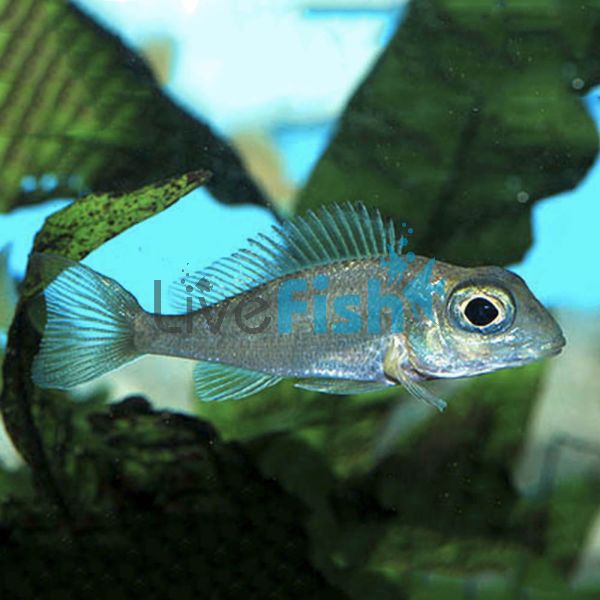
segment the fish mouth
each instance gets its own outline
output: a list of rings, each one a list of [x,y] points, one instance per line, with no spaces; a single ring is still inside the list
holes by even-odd
[[[515,356],[511,360],[492,365],[488,364],[483,365],[479,368],[470,367],[463,373],[452,373],[444,374],[440,373],[432,374],[428,374],[427,378],[443,378],[470,377],[507,369],[524,366],[531,363],[557,355],[561,352],[566,343],[565,339],[561,334],[547,343],[540,345],[525,346],[520,353]]]
[[[517,366],[520,364],[525,364],[536,361],[555,356],[560,354],[566,343],[565,339],[561,334],[552,340],[539,346],[533,345],[523,348],[525,351],[517,355],[515,361],[507,366]]]
[[[418,379],[450,379],[482,375],[501,370],[519,367],[560,354],[567,342],[561,332],[549,341],[540,345],[533,343],[521,346],[519,353],[512,356],[510,360],[506,360],[493,364],[484,361],[479,365],[470,365],[465,367],[464,371],[454,370],[447,372],[436,371],[427,369],[419,369],[413,365],[413,369],[416,374]]]
[[[567,342],[562,334],[546,344],[545,344],[538,348],[539,358],[544,358],[553,356],[557,355],[561,352]]]

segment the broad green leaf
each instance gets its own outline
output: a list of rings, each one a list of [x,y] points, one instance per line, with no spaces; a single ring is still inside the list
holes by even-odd
[[[530,208],[536,201],[576,186],[591,165],[597,153],[598,139],[597,131],[580,98],[600,80],[600,45],[595,42],[600,24],[600,3],[538,0],[528,2],[481,0],[413,0],[393,40],[348,104],[336,134],[299,198],[299,211],[333,202],[358,201],[381,207],[386,214],[408,222],[415,228],[411,248],[418,253],[461,264],[508,263],[518,260],[531,243]]]
[[[202,167],[214,174],[208,189],[224,202],[263,202],[262,195],[245,172],[236,153],[203,124],[179,106],[163,92],[145,62],[114,35],[103,29],[71,2],[63,0],[0,0],[0,212],[19,204],[37,202],[49,197],[74,197],[92,191],[125,191]]]

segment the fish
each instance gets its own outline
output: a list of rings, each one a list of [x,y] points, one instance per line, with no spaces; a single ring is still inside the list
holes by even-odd
[[[206,401],[240,399],[257,393],[290,378],[296,387],[324,393],[344,395],[378,391],[401,386],[412,395],[443,411],[446,404],[423,385],[428,380],[469,377],[522,365],[558,354],[566,343],[559,325],[519,276],[499,266],[461,267],[405,251],[412,228],[384,220],[379,210],[349,203],[329,205],[283,221],[248,241],[246,247],[198,272],[187,273],[170,286],[173,310],[164,315],[161,306],[146,312],[132,295],[117,282],[77,262],[51,254],[35,254],[29,259],[47,283],[44,289],[46,321],[40,347],[32,365],[32,380],[40,387],[70,389],[149,354],[195,359],[194,380],[197,397]]]

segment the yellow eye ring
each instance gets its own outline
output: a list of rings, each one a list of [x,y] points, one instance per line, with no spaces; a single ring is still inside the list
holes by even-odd
[[[487,334],[498,333],[508,328],[514,320],[514,301],[511,294],[502,288],[488,283],[470,283],[462,285],[451,293],[447,307],[448,315],[453,324],[466,331]]]

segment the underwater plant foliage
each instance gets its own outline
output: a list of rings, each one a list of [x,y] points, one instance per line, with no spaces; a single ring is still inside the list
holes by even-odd
[[[523,498],[512,481],[512,469],[522,444],[527,423],[546,369],[541,363],[514,370],[495,373],[469,382],[452,394],[447,410],[419,422],[402,434],[386,457],[374,457],[374,444],[398,402],[412,402],[389,393],[352,398],[345,410],[339,398],[330,397],[331,411],[299,390],[288,389],[302,407],[302,417],[296,421],[290,416],[296,410],[288,397],[278,399],[274,390],[242,403],[215,403],[200,406],[200,414],[234,439],[240,439],[244,424],[249,423],[250,438],[244,444],[256,459],[262,474],[273,477],[311,509],[307,521],[314,558],[330,579],[342,585],[351,598],[360,598],[360,585],[352,583],[353,576],[367,576],[393,586],[396,594],[428,598],[453,590],[460,599],[464,589],[479,589],[476,598],[511,598],[513,593],[534,590],[542,597],[586,597],[587,592],[574,593],[567,584],[597,510],[599,497],[597,486],[589,481],[543,486],[531,498]],[[268,432],[277,413],[284,414],[279,430]]]
[[[398,390],[346,398],[325,396],[282,385],[245,400],[199,405],[197,417],[154,410],[145,398],[132,397],[107,407],[101,394],[76,403],[68,394],[38,389],[30,382],[29,369],[40,339],[26,304],[44,285],[37,273],[28,272],[9,334],[1,412],[13,439],[32,471],[0,472],[0,597],[141,597],[421,599],[438,598],[597,598],[600,590],[572,590],[569,580],[600,499],[600,490],[589,480],[541,487],[533,497],[521,497],[512,480],[512,469],[544,376],[544,363],[492,374],[453,388],[446,413],[422,412],[379,454],[376,446],[393,412],[414,402]],[[431,254],[462,263],[515,260],[529,244],[529,207],[503,191],[506,169],[521,168],[531,200],[577,183],[597,151],[596,134],[568,80],[548,83],[547,70],[559,75],[566,59],[554,50],[543,60],[527,30],[538,22],[548,43],[563,34],[582,78],[591,82],[600,65],[585,54],[591,46],[570,37],[567,29],[588,32],[598,23],[595,4],[587,4],[582,18],[564,3],[531,2],[517,13],[512,3],[415,0],[391,45],[348,107],[337,135],[301,198],[300,208],[333,201],[358,199],[382,206],[387,214],[414,220],[417,242]],[[52,216],[35,238],[34,249],[78,260],[125,229],[160,212],[200,185],[210,185],[208,172],[198,171],[126,192],[102,193],[117,181],[117,162],[128,162],[108,148],[101,158],[112,165],[92,193]],[[459,72],[490,102],[498,83],[473,56],[474,48],[494,41],[514,51],[515,68],[500,73],[518,89],[535,81],[549,85],[546,101],[557,127],[548,129],[536,118],[509,130],[510,119],[526,119],[525,103],[509,111],[505,95],[497,93],[498,111],[469,120],[473,103]],[[432,98],[461,105],[454,129],[445,129],[430,114]],[[139,145],[148,161],[144,177],[160,180],[162,149],[144,139]],[[368,157],[350,133],[364,126],[375,141]],[[396,148],[405,176],[396,180],[397,166],[386,172],[385,148]],[[402,137],[392,125],[400,118],[410,134],[419,109],[424,112],[422,130]],[[213,169],[205,155],[193,155],[180,170]],[[439,55],[425,59],[438,45],[448,50],[448,69],[440,71]],[[530,49],[538,79],[522,57]],[[527,172],[530,148],[540,161]],[[374,102],[363,116],[355,109],[363,102]],[[562,130],[562,118],[571,119],[573,134]],[[90,129],[90,139],[100,139],[100,131]],[[503,9],[513,16],[500,24]],[[406,80],[392,65],[414,77]],[[231,177],[247,177],[235,167]],[[470,33],[459,45],[463,27]],[[114,90],[127,85],[117,79]]]
[[[176,104],[160,87],[147,64],[117,37],[97,24],[72,2],[64,0],[0,0],[0,81],[3,90],[0,111],[1,132],[0,175],[0,210],[5,211],[14,206],[39,202],[49,198],[81,196],[92,191],[127,191],[202,167],[211,171],[214,176],[208,188],[214,196],[225,202],[264,203],[264,198],[256,185],[243,169],[238,155],[205,124]]]
[[[300,516],[306,510],[297,499],[285,492],[278,483],[260,475],[242,447],[221,442],[211,425],[192,417],[152,410],[145,398],[133,397],[108,409],[95,402],[79,405],[76,415],[68,415],[71,427],[58,442],[64,447],[63,468],[76,480],[79,494],[77,510],[67,522],[48,517],[48,507],[26,496],[4,503],[2,511],[3,546],[0,552],[1,589],[4,597],[110,597],[195,598],[212,594],[208,597],[305,598],[311,597],[344,598],[308,560],[307,536]],[[81,439],[85,430],[87,441]]]
[[[47,393],[35,387],[30,376],[31,362],[40,342],[40,335],[30,319],[31,300],[42,290],[45,283],[40,274],[29,268],[21,285],[22,291],[8,335],[7,349],[3,367],[4,383],[1,399],[1,408],[5,424],[17,448],[33,468],[35,477],[44,489],[53,496],[53,500],[65,509],[64,497],[52,473],[54,460],[47,453],[57,454],[56,438],[60,436],[61,427],[70,427],[68,415],[74,410],[72,400],[66,395],[53,392]],[[131,193],[118,194],[109,193],[86,196],[49,217],[34,240],[33,251],[53,252],[79,261],[93,250],[125,229],[163,210],[208,180],[209,174],[202,170],[163,183],[153,184]]]
[[[600,26],[600,4],[595,1],[578,2],[541,0],[526,3],[479,0],[415,0],[408,5],[406,17],[383,54],[348,103],[334,137],[298,198],[299,211],[341,201],[359,201],[379,207],[384,214],[409,221],[415,230],[410,247],[417,253],[460,265],[507,264],[517,262],[531,244],[530,209],[536,201],[575,187],[595,160],[598,143],[597,129],[580,98],[600,82],[600,48],[593,42]]]

